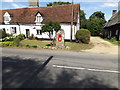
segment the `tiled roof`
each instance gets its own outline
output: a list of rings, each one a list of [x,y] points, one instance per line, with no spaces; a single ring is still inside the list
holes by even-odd
[[[105,26],[105,28],[108,27],[115,25],[119,23],[120,23],[120,11],[118,12],[110,18],[110,21],[109,19]]]
[[[4,12],[8,12],[12,18],[10,22],[13,23],[35,23],[35,19],[36,19],[35,15],[39,12],[40,12],[43,18],[43,22],[52,21],[61,22],[66,23],[71,22],[71,11],[72,5],[60,5],[56,6],[52,6],[44,7],[28,8],[11,9],[5,10],[0,10],[0,12],[2,12],[0,15],[1,19],[0,17],[0,21],[4,22],[4,20],[3,15],[6,13]],[[80,10],[80,4],[74,4],[74,22],[77,22],[78,11]]]

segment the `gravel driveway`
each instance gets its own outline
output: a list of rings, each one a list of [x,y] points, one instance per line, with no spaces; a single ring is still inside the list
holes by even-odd
[[[118,46],[116,45],[114,45],[109,42],[104,40],[99,37],[91,37],[91,39],[90,43],[91,43],[95,46],[91,49],[87,50],[83,50],[81,51],[89,52],[98,53],[111,54],[118,54]]]

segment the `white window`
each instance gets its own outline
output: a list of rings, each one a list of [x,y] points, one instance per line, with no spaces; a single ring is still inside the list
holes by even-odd
[[[10,20],[11,20],[10,16],[8,12],[7,11],[4,15],[4,22],[5,24],[9,24]]]
[[[11,27],[11,30],[12,34],[16,34],[17,32],[16,27]]]
[[[36,16],[36,18],[35,22],[37,23],[41,23],[43,20],[43,18],[41,14],[39,12]]]
[[[42,31],[38,29],[39,30],[35,30],[37,31],[37,35],[42,35]]]

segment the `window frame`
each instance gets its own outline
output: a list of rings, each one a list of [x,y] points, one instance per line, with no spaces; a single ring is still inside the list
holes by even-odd
[[[42,35],[42,30],[38,29],[36,30],[37,34],[35,35]]]
[[[17,32],[17,28],[15,27],[11,27],[11,30],[12,34],[16,34]]]

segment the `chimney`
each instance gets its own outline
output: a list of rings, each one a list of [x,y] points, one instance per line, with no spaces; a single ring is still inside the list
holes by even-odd
[[[39,0],[29,0],[29,7],[39,7]]]
[[[113,10],[112,12],[112,16],[113,15],[117,13],[117,10]]]

